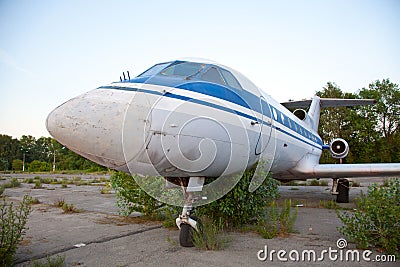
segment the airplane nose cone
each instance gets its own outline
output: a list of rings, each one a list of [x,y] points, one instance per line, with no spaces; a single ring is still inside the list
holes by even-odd
[[[46,123],[47,130],[55,139],[73,151],[97,163],[110,168],[115,168],[125,164],[125,160],[123,151],[122,134],[126,110],[129,105],[130,97],[122,92],[116,92],[112,90],[97,89],[74,98],[59,106],[49,114]]]

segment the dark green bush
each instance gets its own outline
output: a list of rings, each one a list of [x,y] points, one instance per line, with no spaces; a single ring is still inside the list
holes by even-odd
[[[234,227],[241,226],[257,220],[261,215],[265,214],[266,207],[279,195],[277,181],[268,176],[256,191],[252,192],[249,192],[249,185],[253,176],[254,170],[249,170],[244,173],[242,177],[233,189],[227,194],[221,198],[207,205],[201,206],[196,209],[196,215],[206,215],[217,221],[221,218],[226,225]]]
[[[355,212],[343,212],[337,211],[339,219],[343,222],[344,226],[339,229],[341,233],[345,234],[351,240],[355,242],[358,247],[364,249],[374,247],[385,249],[388,253],[392,253],[399,257],[400,243],[400,180],[396,179],[387,182],[386,187],[380,187],[376,184],[372,186],[368,187],[368,195],[362,194],[356,202],[357,208]]]
[[[45,162],[37,160],[35,160],[30,163],[28,168],[29,172],[38,172],[51,171],[52,166],[51,165],[50,163]]]

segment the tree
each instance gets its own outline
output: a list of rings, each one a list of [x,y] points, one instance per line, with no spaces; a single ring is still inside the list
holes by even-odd
[[[370,84],[368,88],[362,88],[359,92],[360,98],[372,98],[376,100],[376,104],[371,106],[367,106],[360,109],[360,113],[362,117],[366,118],[365,124],[370,125],[367,129],[364,125],[363,136],[372,136],[371,140],[361,140],[370,142],[367,146],[371,157],[374,157],[374,161],[381,162],[396,162],[400,161],[399,153],[400,153],[399,144],[399,134],[400,130],[399,126],[400,122],[400,90],[398,85],[389,81],[389,79],[383,79],[382,81],[378,80]],[[370,132],[365,133],[366,129]],[[371,130],[370,126],[374,125]]]
[[[16,158],[17,158],[21,155],[19,149],[19,143],[17,139],[13,139],[11,136],[5,135],[0,135],[0,170],[10,170],[12,167],[12,161]]]
[[[25,155],[25,162],[29,162],[28,163],[34,160],[35,159],[36,147],[36,138],[30,135],[26,136],[27,135],[23,135],[20,139],[20,145],[22,153],[26,154]]]
[[[373,83],[369,84],[369,88],[362,88],[359,92],[360,97],[365,98],[371,98],[377,101],[375,105],[369,106],[364,109],[363,112],[370,119],[374,119],[377,123],[376,127],[379,132],[381,132],[384,138],[388,138],[399,132],[400,114],[400,90],[398,85],[389,81],[389,79],[384,79],[381,81],[377,80]]]
[[[326,108],[321,110],[320,119],[319,129],[319,133],[322,139],[326,143],[330,143],[333,139],[338,138],[342,138],[349,141],[349,137],[352,131],[351,123],[355,113],[354,109],[347,107],[336,107],[334,108]],[[319,97],[324,98],[348,98],[352,99],[357,97],[356,95],[349,93],[343,93],[339,86],[329,81],[322,91],[317,91],[316,93]],[[330,163],[336,161],[326,152],[320,160],[325,163]]]

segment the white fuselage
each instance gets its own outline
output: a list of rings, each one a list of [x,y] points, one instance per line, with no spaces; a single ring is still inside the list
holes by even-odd
[[[151,84],[121,82],[99,88],[72,99],[60,106],[49,115],[47,125],[49,131],[58,141],[77,153],[99,164],[118,170],[145,175],[161,175],[165,177],[188,177],[192,176],[217,177],[223,174],[232,174],[254,166],[260,158],[270,160],[271,171],[276,178],[289,176],[298,163],[306,158],[309,163],[317,164],[322,150],[322,143],[317,133],[312,131],[306,124],[262,91],[259,98],[262,108],[257,110],[224,99],[188,90]]]

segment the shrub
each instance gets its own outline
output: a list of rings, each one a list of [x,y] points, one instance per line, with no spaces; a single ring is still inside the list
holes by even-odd
[[[296,206],[294,213],[291,208],[292,203],[290,199],[289,200],[285,200],[283,205],[280,209],[275,201],[272,202],[264,217],[259,219],[257,230],[263,238],[269,239],[273,238],[277,236],[286,236],[292,232],[295,221],[297,217],[298,209]]]
[[[396,179],[387,182],[386,187],[380,187],[376,184],[368,187],[368,195],[363,194],[357,199],[356,204],[357,208],[355,212],[351,213],[347,212],[342,213],[337,211],[339,219],[343,222],[344,226],[339,228],[340,232],[348,236],[350,240],[354,241],[359,248],[367,249],[374,246],[385,250],[389,253],[393,253],[399,258],[400,242],[400,180]]]
[[[252,178],[254,170],[244,172],[243,176],[232,190],[226,195],[214,202],[203,206],[197,207],[195,211],[198,216],[207,215],[213,221],[217,221],[220,217],[225,224],[235,227],[247,224],[252,221],[256,221],[259,214],[263,213],[270,201],[278,196],[278,190],[277,181],[267,177],[257,190],[253,192],[249,192],[249,185]],[[165,211],[161,207],[169,207],[149,195],[138,185],[133,177],[121,172],[111,175],[111,186],[116,190],[117,200],[117,206],[119,207],[121,215],[127,216],[134,212],[141,212],[146,216],[152,218],[157,217]],[[160,187],[164,179],[156,180],[156,183],[160,182]]]
[[[23,161],[19,159],[14,159],[12,162],[12,170],[17,171],[22,171],[23,167]]]
[[[233,189],[227,194],[221,198],[207,205],[201,206],[196,209],[196,214],[201,215],[209,215],[213,221],[217,221],[220,217],[227,226],[238,227],[247,224],[252,221],[256,221],[260,214],[264,214],[266,207],[270,204],[273,199],[277,198],[279,194],[276,180],[275,180],[268,176],[255,192],[249,192],[249,185],[253,176],[254,170],[249,170],[244,173],[242,177]]]
[[[29,165],[28,169],[30,173],[31,172],[38,172],[51,171],[51,167],[52,167],[50,163],[44,162],[37,160],[33,160]]]
[[[34,183],[34,179],[32,178],[26,178],[24,181],[24,183],[30,184]]]
[[[0,205],[0,248],[0,266],[12,266],[13,257],[15,253],[17,248],[17,244],[21,241],[26,232],[25,226],[27,221],[27,218],[31,210],[31,199],[29,196],[25,195],[22,201],[18,207],[14,207],[14,203],[7,203],[4,197],[2,202]]]
[[[40,180],[36,180],[35,183],[35,187],[34,185],[33,189],[43,189],[42,184]]]
[[[310,181],[310,186],[319,186],[320,184],[318,180],[314,179]]]
[[[116,190],[117,200],[117,205],[119,209],[120,214],[124,216],[128,216],[134,212],[139,212],[148,217],[152,218],[156,216],[159,212],[161,207],[165,206],[165,204],[160,202],[149,195],[139,186],[133,177],[129,175],[122,172],[116,172],[111,177],[111,184],[113,189]]]

